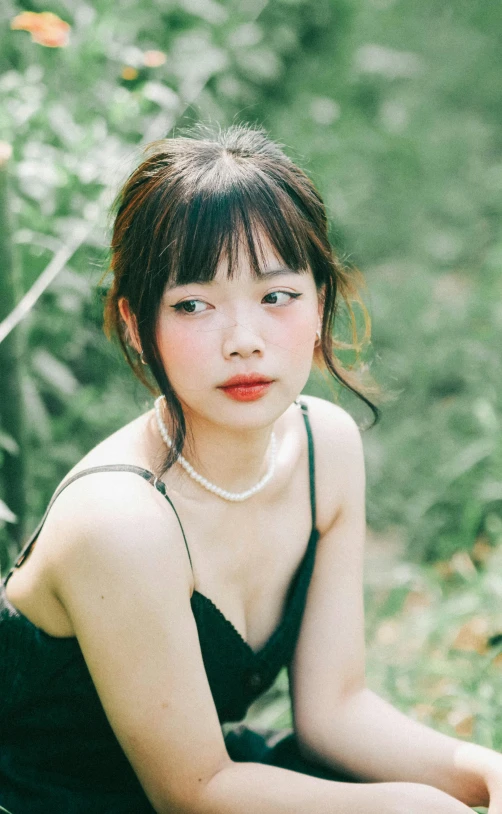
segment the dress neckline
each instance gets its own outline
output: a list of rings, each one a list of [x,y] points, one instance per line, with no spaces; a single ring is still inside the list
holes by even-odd
[[[291,606],[298,587],[301,583],[301,577],[319,536],[317,528],[312,528],[306,550],[289,586],[281,619],[265,643],[255,650],[250,645],[235,626],[214,602],[211,598],[194,588],[190,600],[191,604],[201,602],[227,626],[236,640],[252,660],[262,660],[274,644],[280,637],[286,627],[290,617]]]

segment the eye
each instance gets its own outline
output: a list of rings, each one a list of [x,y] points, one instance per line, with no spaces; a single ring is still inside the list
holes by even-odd
[[[284,295],[289,298],[286,302],[280,303],[275,302],[270,304],[286,305],[294,299],[296,299],[302,295],[298,292],[291,292],[279,290],[277,291],[273,291],[266,295],[264,299],[271,297],[276,297],[280,295]]]
[[[197,304],[201,306],[207,306],[208,304],[203,301],[196,299],[188,299],[171,306],[176,312],[186,315],[195,315],[203,313],[208,309],[203,308],[197,309]],[[288,297],[285,302],[276,301],[268,304],[277,305],[280,307],[286,305],[294,299],[295,299],[303,295],[298,292],[291,292],[279,290],[265,295],[264,300],[271,297],[275,298],[282,296]]]
[[[196,314],[203,312],[195,309],[195,304],[205,305],[207,304],[202,301],[194,299],[189,299],[176,304],[171,307],[177,312],[184,314]]]

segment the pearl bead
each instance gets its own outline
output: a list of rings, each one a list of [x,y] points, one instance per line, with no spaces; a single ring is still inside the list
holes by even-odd
[[[234,502],[242,502],[263,489],[273,477],[275,470],[277,445],[275,433],[272,431],[270,449],[270,464],[269,469],[265,476],[253,487],[241,493],[232,493],[213,484],[204,477],[195,471],[191,464],[180,454],[176,460],[194,480],[209,491],[221,497],[226,500]],[[166,398],[162,395],[156,399],[154,404],[157,423],[160,434],[166,444],[170,449],[172,446],[172,441],[168,434],[160,412],[160,407],[161,401]]]

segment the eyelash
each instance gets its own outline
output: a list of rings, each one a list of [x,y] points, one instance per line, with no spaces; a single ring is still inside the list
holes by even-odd
[[[204,301],[193,298],[181,302],[171,306],[176,312],[189,316],[196,315],[194,312],[188,312],[183,310],[183,306],[188,303],[197,302],[203,302],[205,305]],[[275,290],[277,291],[269,292],[265,297],[271,296],[275,294],[286,294],[291,298],[289,302],[298,298],[302,296],[302,294],[298,292],[292,292],[280,290]],[[285,307],[284,306],[277,306],[279,307]],[[269,303],[273,305],[275,303]],[[286,303],[286,305],[290,303]]]

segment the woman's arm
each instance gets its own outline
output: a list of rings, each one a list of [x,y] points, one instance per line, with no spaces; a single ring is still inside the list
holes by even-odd
[[[202,806],[196,814],[472,814],[471,809],[452,797],[430,786],[407,783],[380,783],[354,784],[320,779],[284,769],[255,763],[235,763],[216,774],[207,787]]]
[[[67,611],[108,720],[156,812],[196,811],[201,791],[215,773],[230,761],[202,661],[197,629],[190,605],[191,570],[181,531],[173,511],[160,494],[135,474],[120,472],[90,474],[67,487],[51,509],[44,531],[51,539],[49,572],[55,593]]]
[[[325,720],[314,729],[308,742],[303,741],[301,751],[309,760],[333,767],[342,766],[366,781],[401,781],[426,784],[438,788],[470,806],[488,806],[490,798],[489,787],[493,775],[493,789],[502,782],[502,756],[482,747],[460,741],[435,731],[407,717],[367,688],[348,696],[338,707],[325,711]]]
[[[365,478],[362,445],[358,429],[350,417],[339,408],[326,402],[320,404],[314,401],[313,428],[317,419],[323,440],[323,449],[320,476],[330,484],[338,503],[332,524],[319,541],[315,566],[296,652],[290,668],[290,678],[295,726],[300,747],[305,757],[334,768],[341,768],[366,781],[403,781],[430,785],[442,790],[471,806],[488,805],[488,778],[497,776],[502,782],[502,757],[492,751],[458,741],[409,719],[365,687],[363,588],[364,537],[365,532],[364,491]]]

